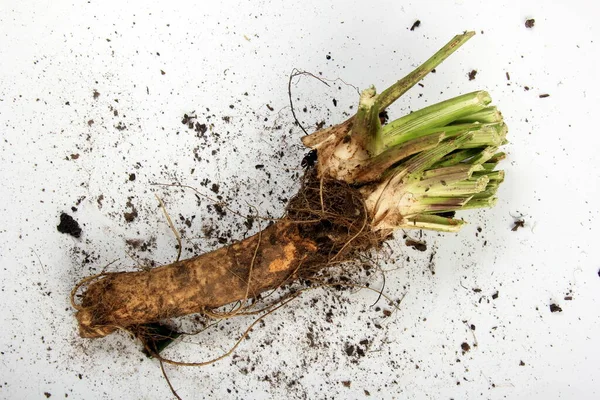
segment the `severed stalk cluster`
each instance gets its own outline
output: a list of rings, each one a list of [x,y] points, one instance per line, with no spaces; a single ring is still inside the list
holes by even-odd
[[[494,206],[496,199],[495,194],[504,177],[504,172],[495,170],[496,164],[506,156],[498,148],[506,142],[507,128],[500,112],[492,105],[488,92],[481,91],[465,94],[419,110],[382,126],[379,115],[387,107],[471,37],[475,33],[469,32],[457,36],[432,57],[410,74],[380,94],[372,86],[361,93],[357,114],[341,124],[312,134],[303,138],[304,145],[318,151],[317,171],[320,178],[344,181],[357,187],[364,199],[370,218],[371,229],[386,235],[399,228],[418,228],[452,232],[459,230],[464,221],[452,217],[457,210]]]

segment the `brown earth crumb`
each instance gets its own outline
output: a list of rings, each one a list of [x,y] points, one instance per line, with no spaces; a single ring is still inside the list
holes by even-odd
[[[274,111],[274,109],[270,104],[266,104],[266,106],[269,110],[270,111]]]
[[[88,126],[92,126],[94,124],[94,120],[92,119],[91,119],[87,121]]]
[[[413,31],[420,26],[421,22],[420,20],[416,20],[411,27],[410,30]]]
[[[389,115],[387,111],[388,110],[384,110],[379,113],[379,117],[381,125],[385,125],[389,120]]]
[[[71,154],[70,157],[72,160],[75,160],[79,158],[80,156],[77,152],[76,154]]]
[[[550,306],[550,311],[553,313],[557,312],[561,312],[563,311],[561,307],[554,303],[553,302]]]
[[[535,19],[527,19],[525,22],[525,27],[528,28],[533,28],[535,24]]]
[[[57,230],[61,233],[68,234],[76,238],[78,238],[81,236],[82,230],[77,221],[75,220],[69,215],[63,212],[60,216],[60,222],[58,226],[57,225]]]
[[[469,351],[471,348],[469,344],[465,342],[464,341],[461,345],[461,348],[463,352],[463,354]]]
[[[477,74],[477,70],[470,70],[472,71],[468,73],[468,76],[470,81],[474,80]]]
[[[93,93],[93,98],[96,99],[100,96],[100,93],[96,90],[94,90]]]
[[[133,249],[137,249],[138,248],[142,245],[143,241],[140,239],[126,239],[125,241],[127,245],[131,246]]]
[[[103,205],[102,203],[104,199],[104,195],[102,193],[99,197],[98,195],[97,202],[99,210],[100,208],[101,210]]]
[[[526,364],[521,360],[519,364],[519,366],[525,366]]]
[[[44,392],[44,394],[46,398],[50,398],[51,397],[51,393],[47,392]]]
[[[564,300],[569,301],[570,301],[574,298],[571,296],[566,296],[565,295]]]
[[[525,223],[523,219],[518,219],[514,221],[514,224],[511,230],[512,232],[516,231],[520,228],[523,228],[525,225]]]
[[[494,299],[494,300],[498,298],[499,294],[499,292],[497,291],[493,294],[492,295],[492,299]]]
[[[161,71],[160,69],[161,75],[165,75],[167,73],[165,71],[161,69]]]
[[[350,388],[351,386],[351,381],[343,381],[341,382],[345,387]]]
[[[366,396],[370,396],[370,392],[369,391],[365,389],[364,392],[364,393]]]
[[[129,223],[133,221],[138,216],[138,212],[136,208],[132,203],[130,197],[126,204],[126,207],[132,208],[130,212],[124,212],[123,215],[125,219],[125,221]]]
[[[541,94],[540,93],[539,98],[546,98],[550,96],[549,94]]]
[[[427,246],[425,242],[421,242],[416,240],[411,239],[406,239],[405,244],[405,245],[417,250],[423,252],[427,250]]]

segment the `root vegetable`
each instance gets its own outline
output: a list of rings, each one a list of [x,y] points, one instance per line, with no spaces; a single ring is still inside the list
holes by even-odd
[[[197,257],[146,271],[108,274],[90,278],[74,289],[72,299],[80,286],[86,286],[78,305],[73,302],[81,336],[88,338],[102,337],[118,329],[134,331],[145,325],[192,313],[212,315],[214,309],[235,302],[246,303],[265,292],[302,278],[309,278],[332,264],[355,259],[358,254],[378,247],[395,230],[401,228],[431,229],[450,232],[459,230],[464,221],[452,218],[456,210],[494,205],[497,188],[504,178],[504,171],[493,171],[504,155],[497,150],[505,141],[507,129],[498,110],[490,104],[490,95],[483,91],[471,93],[430,106],[382,126],[379,114],[471,37],[473,32],[457,36],[421,66],[380,94],[372,87],[362,92],[356,115],[340,124],[303,137],[303,143],[318,153],[317,165],[307,171],[300,191],[290,202],[282,218],[250,238]]]

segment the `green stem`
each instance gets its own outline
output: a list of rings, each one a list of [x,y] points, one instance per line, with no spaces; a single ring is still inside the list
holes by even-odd
[[[372,85],[370,88],[363,90],[360,96],[358,110],[354,119],[354,123],[352,129],[351,139],[359,148],[367,150],[370,157],[375,157],[383,150],[383,144],[381,126],[379,115],[378,99],[375,88]]]
[[[353,178],[353,183],[361,184],[377,180],[390,167],[394,164],[412,155],[435,148],[443,138],[443,134],[439,133],[415,139],[406,143],[401,146],[396,146],[385,151],[375,157],[370,159],[364,164],[357,169]]]
[[[410,222],[404,227],[413,228],[434,230],[446,232],[458,232],[462,226],[466,222],[450,218],[447,218],[435,215],[429,215],[421,214],[407,220]]]
[[[382,131],[384,138],[385,147],[389,147],[400,144],[405,141],[410,139],[414,135],[429,129],[442,127],[455,121],[484,109],[491,101],[489,94],[484,91],[478,91],[463,95],[429,106],[400,118],[385,126]]]
[[[496,106],[491,106],[483,109],[470,115],[458,119],[453,123],[457,123],[461,124],[478,122],[481,123],[492,123],[504,121],[503,120],[502,114],[497,110]]]
[[[430,58],[413,71],[380,94],[379,101],[380,111],[384,110],[412,87],[416,84],[441,63],[475,34],[475,32],[467,32],[456,36],[436,53]]]

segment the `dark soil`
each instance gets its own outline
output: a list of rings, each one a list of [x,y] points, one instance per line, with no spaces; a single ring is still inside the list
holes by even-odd
[[[525,27],[528,28],[533,28],[535,24],[535,19],[527,19],[525,22]]]
[[[554,303],[553,303],[551,304],[550,305],[550,311],[553,313],[557,312],[561,312],[563,311],[561,307]]]
[[[125,221],[129,223],[130,222],[134,221],[138,216],[138,212],[136,208],[131,201],[132,199],[133,198],[129,198],[126,204],[127,207],[131,208],[131,212],[124,212],[123,215],[125,219]]]
[[[411,27],[410,30],[413,31],[420,26],[421,22],[420,20],[416,20]]]
[[[546,98],[550,96],[549,94],[541,94],[540,93],[539,98]]]
[[[469,81],[470,81],[474,80],[477,74],[477,70],[473,70],[468,73]]]
[[[511,230],[513,232],[518,230],[519,228],[523,228],[525,225],[525,221],[522,219],[518,219],[514,221],[514,224]]]
[[[57,226],[57,230],[62,233],[68,234],[76,238],[78,238],[81,236],[82,230],[77,221],[76,221],[69,215],[63,212],[60,216],[60,224]]]
[[[405,245],[417,250],[423,252],[427,250],[427,246],[426,243],[422,242],[412,239],[407,239],[406,238]]]

